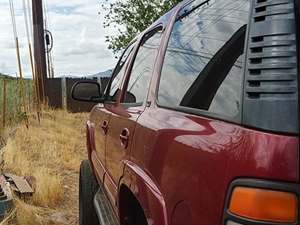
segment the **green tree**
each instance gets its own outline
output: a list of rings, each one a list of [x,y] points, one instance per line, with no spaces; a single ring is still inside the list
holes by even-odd
[[[116,0],[112,3],[108,0],[102,0],[101,5],[105,12],[104,23],[104,27],[113,27],[117,29],[117,34],[112,36],[106,36],[106,40],[109,44],[109,49],[116,53],[125,48],[135,36],[144,30],[156,20],[168,11],[175,5],[182,0],[120,0]]]

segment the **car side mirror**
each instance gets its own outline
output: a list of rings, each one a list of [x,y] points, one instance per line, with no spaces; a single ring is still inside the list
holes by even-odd
[[[72,93],[72,97],[74,100],[86,102],[102,103],[104,102],[104,98],[101,93],[100,83],[93,81],[79,81],[73,85],[71,93]]]

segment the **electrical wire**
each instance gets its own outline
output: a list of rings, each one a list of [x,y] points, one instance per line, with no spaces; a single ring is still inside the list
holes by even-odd
[[[29,26],[30,24],[29,29],[29,33],[32,41],[33,43],[33,26],[32,11],[32,6],[30,2],[30,0],[26,0],[27,4],[28,16]]]
[[[11,0],[9,0],[10,8],[10,10],[12,25],[14,37],[16,39],[18,38],[17,35],[16,23],[15,18],[14,8],[13,1]]]
[[[32,43],[31,42],[29,27],[29,22],[27,10],[26,2],[27,1],[23,0],[23,5],[24,17],[25,27],[26,33],[28,44]]]
[[[27,12],[30,11],[30,5],[28,1],[24,0],[23,1],[24,20],[25,24],[26,32],[28,45],[29,57],[31,67],[32,75],[34,90],[34,94],[37,101],[37,106],[39,111],[39,89],[37,88],[38,84],[38,82],[35,74],[35,70],[33,56],[31,41],[32,36],[31,35],[29,25],[30,20],[29,15],[31,14]]]
[[[17,60],[19,70],[20,82],[20,97],[22,100],[21,109],[23,105],[23,108],[26,115],[27,113],[26,102],[24,92],[24,84],[22,67],[20,53],[18,37],[17,32],[16,21],[15,16],[15,12],[14,5],[12,0],[9,0],[10,7],[10,11],[12,24],[13,32],[15,40]],[[26,127],[28,127],[28,121],[26,118]]]

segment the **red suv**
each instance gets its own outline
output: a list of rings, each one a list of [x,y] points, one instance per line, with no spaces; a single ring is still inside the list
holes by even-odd
[[[115,69],[110,82],[104,94],[100,94],[99,84],[94,82],[79,82],[72,88],[73,99],[99,103],[93,108],[87,123],[87,139],[88,161],[83,161],[80,174],[80,225],[112,224],[133,225],[255,225],[300,224],[299,203],[299,85],[300,45],[299,0],[189,0],[181,3],[157,21],[134,40],[124,52]]]

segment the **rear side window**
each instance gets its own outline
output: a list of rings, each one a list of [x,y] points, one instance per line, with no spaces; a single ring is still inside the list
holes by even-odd
[[[162,70],[158,94],[158,102],[160,106],[171,108],[186,110],[192,109],[217,117],[235,120],[239,116],[241,109],[241,98],[243,79],[244,49],[246,30],[246,26],[249,16],[250,0],[212,0],[205,4],[203,0],[193,2],[181,11],[175,24],[170,38]]]

